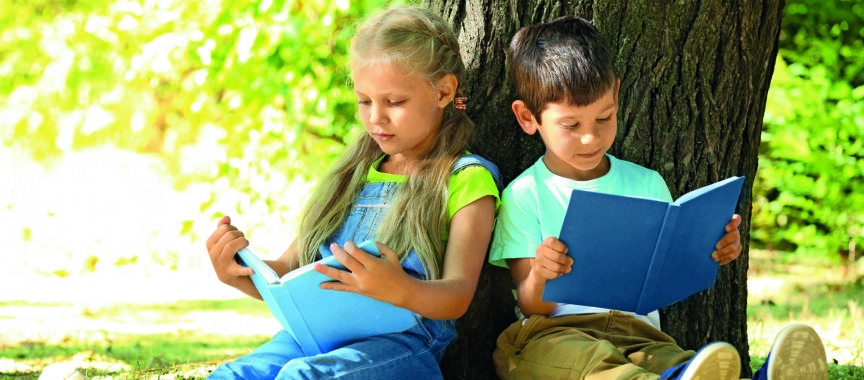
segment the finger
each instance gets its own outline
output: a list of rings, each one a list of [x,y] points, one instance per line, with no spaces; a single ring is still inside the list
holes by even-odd
[[[556,277],[561,275],[565,273],[569,273],[570,269],[568,265],[564,265],[559,263],[549,262],[543,264],[543,269],[556,274]]]
[[[536,255],[540,260],[542,262],[550,262],[558,264],[565,266],[570,266],[573,260],[563,252],[556,251],[547,247],[542,246],[538,248]]]
[[[563,274],[561,273],[556,271],[550,270],[547,268],[542,267],[537,270],[537,272],[540,277],[547,279],[554,279],[559,277]]]
[[[727,224],[726,229],[727,232],[737,229],[740,224],[742,219],[740,215],[738,214],[733,214],[731,221]]]
[[[224,260],[223,256],[227,256],[232,259],[234,254],[241,249],[249,245],[242,232],[238,230],[231,230],[221,235],[216,243],[211,247],[210,252],[211,258],[214,260]]]
[[[209,237],[206,243],[208,250],[217,243],[222,236],[229,231],[234,231],[238,229],[232,225],[228,224],[220,224]]]
[[[313,269],[318,272],[332,279],[337,282],[343,283],[347,283],[352,282],[351,276],[351,272],[346,271],[323,264],[318,264],[314,265]]]
[[[558,239],[554,237],[548,237],[543,241],[543,245],[548,247],[557,252],[566,253],[567,249],[566,245]]]
[[[231,222],[230,216],[226,216],[228,215],[224,216],[218,221],[217,227],[224,224],[230,224]]]
[[[253,268],[243,266],[236,262],[225,269],[227,273],[234,276],[251,276],[254,272]]]
[[[382,243],[376,241],[375,243],[380,253],[382,258],[386,259],[387,261],[398,262],[399,260],[398,254],[392,249],[388,246]]]
[[[727,246],[731,246],[737,244],[740,240],[740,233],[737,229],[726,233],[715,246],[715,249],[720,250]]]
[[[359,247],[353,241],[349,241],[345,243],[345,244],[343,249],[355,260],[364,268],[373,263],[369,260],[378,260],[376,256],[367,252]],[[380,253],[380,248],[378,248],[378,249]]]
[[[359,262],[350,254],[344,249],[337,244],[335,243],[330,245],[330,249],[337,261],[344,265],[349,271],[354,272],[358,272],[356,271],[361,270],[365,267]],[[351,242],[347,242],[352,245],[353,245],[354,249],[359,249]]]
[[[320,288],[323,289],[333,290],[340,291],[357,293],[357,289],[354,287],[349,285],[342,282],[334,281],[326,281],[321,283]]]

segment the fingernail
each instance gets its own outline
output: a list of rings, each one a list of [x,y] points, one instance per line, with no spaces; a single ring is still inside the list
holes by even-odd
[[[711,255],[713,256],[711,256],[714,261],[719,261],[719,256],[716,252]]]

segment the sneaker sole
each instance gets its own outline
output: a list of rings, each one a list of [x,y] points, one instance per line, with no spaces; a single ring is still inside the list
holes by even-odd
[[[769,380],[827,380],[827,362],[823,343],[816,331],[806,324],[791,324],[783,329],[778,335],[772,346],[767,372]]]
[[[695,357],[681,376],[681,380],[734,380],[740,378],[741,362],[737,350],[730,344],[723,342],[716,342],[702,348]]]

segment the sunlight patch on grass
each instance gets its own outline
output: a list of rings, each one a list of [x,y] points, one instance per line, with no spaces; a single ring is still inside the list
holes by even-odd
[[[775,253],[751,249],[751,271],[748,275],[748,332],[751,354],[758,357],[766,356],[777,333],[788,324],[798,322],[810,324],[819,334],[825,346],[827,362],[844,365],[864,366],[864,312],[861,298],[864,288],[860,282],[844,282],[843,268],[826,259],[807,257],[780,257]]]

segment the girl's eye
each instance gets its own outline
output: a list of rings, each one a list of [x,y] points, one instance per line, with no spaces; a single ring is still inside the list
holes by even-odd
[[[405,100],[400,100],[398,101],[389,101],[390,104],[394,106],[397,106],[405,103]]]
[[[366,105],[371,104],[371,102],[370,100],[366,100],[360,99],[359,101],[358,99],[358,104],[361,105]]]

